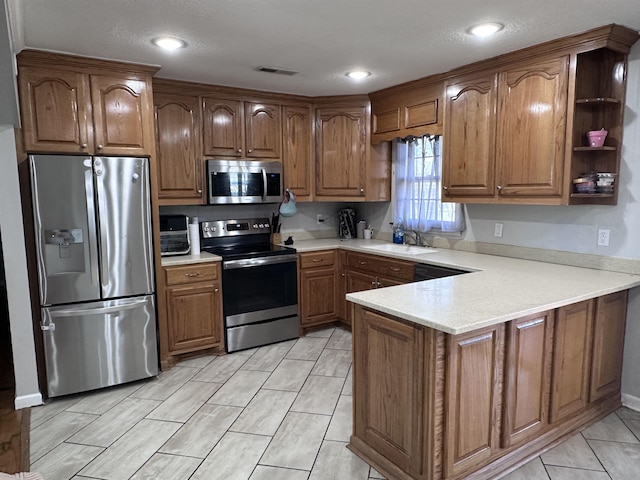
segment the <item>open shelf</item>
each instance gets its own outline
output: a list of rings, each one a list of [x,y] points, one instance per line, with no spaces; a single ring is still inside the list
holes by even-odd
[[[613,198],[615,194],[611,193],[572,193],[569,195],[573,198]]]
[[[584,98],[576,99],[576,104],[583,105],[593,105],[614,104],[618,104],[622,103],[618,99],[609,97],[594,97],[592,98]]]
[[[616,151],[617,149],[618,148],[611,146],[593,147],[585,146],[580,146],[572,148],[575,151]]]

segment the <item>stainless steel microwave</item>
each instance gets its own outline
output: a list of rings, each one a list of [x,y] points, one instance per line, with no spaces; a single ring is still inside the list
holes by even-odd
[[[208,204],[215,204],[274,203],[282,202],[283,191],[282,164],[276,161],[262,161],[217,159],[207,161]]]

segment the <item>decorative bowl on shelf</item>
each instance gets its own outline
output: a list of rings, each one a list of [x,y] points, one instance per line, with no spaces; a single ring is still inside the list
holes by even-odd
[[[587,131],[588,142],[590,147],[602,147],[608,132],[606,130],[602,129],[601,130]]]

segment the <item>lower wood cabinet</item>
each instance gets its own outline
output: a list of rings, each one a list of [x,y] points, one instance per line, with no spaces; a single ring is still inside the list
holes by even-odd
[[[222,318],[222,296],[220,280],[220,267],[218,263],[168,267],[164,268],[166,287],[165,293],[168,323],[168,333],[169,352],[173,354],[185,353],[217,347],[223,350],[224,346],[224,338]]]
[[[522,318],[508,323],[506,332],[505,379],[502,433],[502,447],[509,447],[533,438],[539,434],[548,424],[551,376],[551,364],[553,349],[553,330],[554,312],[550,311]]]
[[[335,266],[335,250],[303,253],[299,254],[299,295],[301,328],[311,327],[333,322],[337,319],[337,282]]]
[[[445,462],[444,467],[445,477],[455,476],[467,471],[473,471],[488,461],[499,450],[500,428],[500,410],[503,381],[504,323],[499,325],[456,336],[447,336],[447,357],[445,411],[445,441],[444,448]]]
[[[611,413],[620,407],[620,384],[628,292],[623,291],[458,335],[451,335],[357,305],[352,305],[353,317],[354,426],[349,448],[369,462],[385,476],[402,480],[457,480],[469,477],[478,480],[493,479],[530,457],[538,454],[556,441]],[[371,275],[349,272],[350,287],[371,287]]]
[[[593,352],[591,370],[589,401],[593,402],[620,391],[624,341],[628,295],[628,291],[623,291],[597,298],[593,332]]]
[[[559,308],[556,316],[553,361],[553,378],[551,404],[551,422],[556,422],[583,410],[588,403],[589,383],[589,371],[591,356],[591,349],[594,300],[588,300],[582,302]]]
[[[423,340],[424,332],[421,327],[398,321],[373,311],[357,308],[353,326],[354,354],[354,388],[357,393],[354,399],[354,436],[370,446],[404,472],[420,476],[423,469],[423,413],[425,408],[424,379],[425,358]]]

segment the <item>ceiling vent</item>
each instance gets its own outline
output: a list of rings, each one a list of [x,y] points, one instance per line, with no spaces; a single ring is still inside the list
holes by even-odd
[[[290,70],[280,68],[276,67],[263,66],[259,66],[254,69],[258,71],[275,74],[283,75],[292,76],[298,73],[298,72]]]

